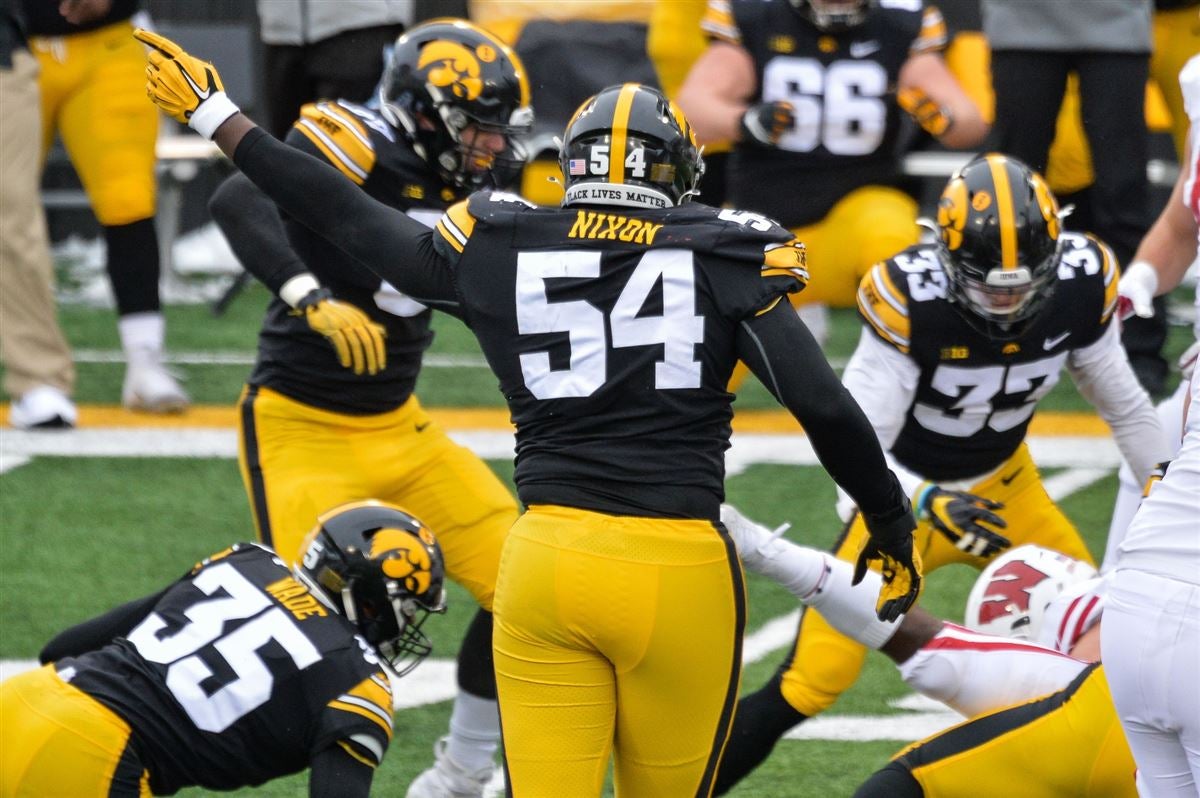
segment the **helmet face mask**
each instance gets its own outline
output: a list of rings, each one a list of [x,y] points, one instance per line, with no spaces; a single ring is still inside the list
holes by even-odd
[[[704,163],[692,129],[680,110],[657,90],[645,85],[629,83],[608,87],[584,101],[566,126],[559,158],[565,185],[564,206],[578,204],[657,208],[673,207],[687,201],[695,194],[704,171]]]
[[[1018,337],[1046,306],[1054,290],[1062,246],[1061,219],[1063,215],[1042,177],[1017,160],[1002,155],[990,154],[973,159],[951,177],[939,200],[937,226],[939,254],[949,281],[949,297],[970,325],[990,337],[1005,340]]]
[[[431,532],[412,516],[397,507],[370,500],[343,505],[323,514],[306,540],[301,561],[294,569],[299,580],[323,598],[350,621],[399,676],[410,671],[433,650],[431,642],[420,629],[431,613],[445,612],[444,565],[441,550]]]
[[[837,33],[850,30],[863,24],[866,20],[869,8],[869,0],[791,0],[792,5],[799,14],[820,30],[827,33]]]
[[[389,55],[376,96],[383,116],[407,133],[417,153],[450,185],[467,190],[503,187],[513,180],[526,162],[525,138],[531,133],[533,122],[529,87],[522,63],[509,48],[486,31],[462,20],[436,19],[413,28],[398,38]]]

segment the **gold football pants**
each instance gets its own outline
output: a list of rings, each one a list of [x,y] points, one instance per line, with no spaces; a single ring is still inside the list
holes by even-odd
[[[1004,503],[1004,508],[997,513],[1009,524],[1002,532],[1016,546],[1031,542],[1095,564],[1076,528],[1048,496],[1026,445],[1022,444],[1014,454],[999,470],[970,488],[970,493]],[[839,633],[816,610],[808,609],[803,613],[792,657],[783,676],[781,692],[791,707],[810,717],[825,710],[857,680],[867,652],[862,645]],[[927,520],[920,520],[914,535],[914,545],[919,550],[926,574],[950,563],[965,563],[977,569],[986,567],[988,560],[970,555],[958,549]],[[834,550],[838,558],[852,563],[869,532],[857,513]]]
[[[816,223],[791,230],[806,246],[810,279],[804,290],[789,296],[794,305],[816,303],[845,308],[855,307],[859,282],[872,266],[917,243],[920,231],[916,225],[917,205],[911,197],[898,189],[873,185],[856,189],[840,200],[823,219]]]
[[[46,798],[50,796],[69,796],[73,798],[120,798],[150,796],[149,777],[128,747],[131,730],[126,722],[106,707],[61,679],[52,664],[6,679],[0,687],[0,798]]]
[[[450,440],[441,426],[424,411],[415,395],[394,411],[364,416],[344,415],[308,406],[267,388],[246,387],[240,399],[239,463],[260,540],[274,548],[289,563],[300,557],[300,546],[321,512],[348,501],[372,498],[396,504],[415,515],[435,533],[443,551],[448,575],[467,589],[484,609],[490,610],[503,541],[518,513],[515,499],[491,469],[468,449]]]
[[[1006,798],[1015,794],[1027,798],[1136,798],[1135,765],[1111,698],[1103,667],[1096,665],[1063,690],[1035,700],[975,718],[906,747],[893,758],[904,764],[923,788],[926,798],[970,795],[977,798]]]
[[[152,217],[155,212],[155,168],[159,113],[146,97],[146,49],[132,37],[132,24],[127,20],[94,30],[61,37],[34,37],[30,44],[40,64],[43,155],[59,133],[100,223],[105,226],[124,225]]]
[[[496,592],[493,646],[508,773],[515,794],[524,798],[582,798],[601,795],[610,754],[613,760],[615,793],[619,798],[710,796],[718,762],[727,740],[738,693],[745,600],[743,573],[730,539],[710,522],[614,516],[558,506],[534,505],[517,521],[505,545]]]

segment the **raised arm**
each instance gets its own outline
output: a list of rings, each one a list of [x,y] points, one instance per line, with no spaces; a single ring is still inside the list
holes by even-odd
[[[170,40],[139,28],[133,35],[150,47],[147,90],[151,100],[165,112],[215,142],[260,189],[283,210],[415,300],[453,312],[457,302],[450,271],[435,250],[429,228],[363,193],[332,167],[271,137],[240,111],[225,94],[215,67],[188,54]]]

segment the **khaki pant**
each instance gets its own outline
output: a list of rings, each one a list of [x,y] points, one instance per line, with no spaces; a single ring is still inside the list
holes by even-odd
[[[75,374],[68,345],[58,324],[54,292],[54,272],[49,250],[45,219],[40,200],[41,130],[36,61],[28,52],[18,51],[13,54],[13,69],[0,69],[0,359],[5,367],[3,390],[14,398],[39,385],[50,385],[70,394],[74,386]]]

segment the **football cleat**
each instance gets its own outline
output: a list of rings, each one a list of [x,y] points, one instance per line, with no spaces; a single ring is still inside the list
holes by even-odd
[[[12,400],[9,410],[9,423],[16,429],[60,429],[73,427],[77,420],[77,410],[70,398],[62,391],[52,386],[40,385]]]
[[[447,752],[448,737],[442,737],[434,745],[435,764],[424,771],[410,784],[405,798],[486,798],[488,787],[493,777],[493,769],[490,767],[473,772],[468,771],[452,759]]]

